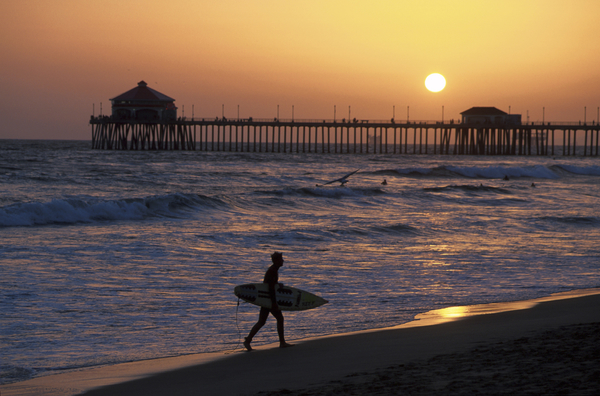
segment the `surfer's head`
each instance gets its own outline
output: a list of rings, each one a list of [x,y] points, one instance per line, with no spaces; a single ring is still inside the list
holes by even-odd
[[[271,256],[272,262],[275,264],[283,265],[283,257],[281,252],[277,252],[276,250]]]

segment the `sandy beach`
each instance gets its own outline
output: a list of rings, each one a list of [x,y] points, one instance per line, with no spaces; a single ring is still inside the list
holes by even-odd
[[[591,395],[600,392],[600,293],[599,289],[584,291],[584,296],[569,295],[518,303],[516,310],[484,314],[482,306],[473,310],[476,315],[468,317],[470,310],[463,307],[446,311],[446,317],[429,317],[395,328],[297,341],[293,348],[280,349],[272,345],[264,346],[251,353],[237,351],[228,353],[206,354],[123,364],[43,377],[0,387],[2,395],[149,395],[348,395],[509,394],[564,394]],[[501,304],[492,309],[503,311]]]

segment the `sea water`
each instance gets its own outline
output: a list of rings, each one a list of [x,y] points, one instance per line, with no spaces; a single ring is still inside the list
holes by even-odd
[[[310,311],[285,313],[288,342],[306,337],[391,326],[411,321],[418,313],[449,306],[529,299],[574,289],[600,286],[600,158],[586,157],[376,155],[146,151],[92,151],[90,142],[66,141],[0,141],[0,151],[0,382],[7,383],[71,369],[160,357],[239,348],[240,343],[258,317],[258,307],[239,302],[233,294],[234,285],[261,281],[273,251],[283,251],[285,263],[280,272],[280,282],[308,290],[329,300],[329,304]],[[271,318],[255,339],[256,344],[276,341],[275,319]],[[315,186],[359,169],[344,188],[335,183],[324,187]]]

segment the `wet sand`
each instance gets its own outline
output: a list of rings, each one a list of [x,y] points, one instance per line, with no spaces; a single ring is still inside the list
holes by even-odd
[[[513,311],[486,313],[501,310],[506,305],[497,306],[456,307],[421,316],[421,320],[394,328],[300,341],[293,348],[279,349],[270,344],[250,353],[238,351],[230,354],[197,355],[124,364],[49,376],[0,387],[1,395],[74,395],[88,390],[87,395],[309,395],[484,394],[597,394],[600,387],[600,294],[577,297],[576,293],[533,301],[514,303]],[[593,289],[582,294],[600,293],[600,289]]]

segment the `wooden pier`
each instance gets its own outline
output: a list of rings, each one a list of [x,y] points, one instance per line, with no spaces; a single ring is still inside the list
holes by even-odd
[[[461,123],[436,121],[352,120],[311,120],[198,118],[148,122],[132,120],[119,120],[106,116],[92,117],[90,121],[92,128],[92,148],[111,150],[182,150],[285,153],[394,154],[490,155],[529,155],[598,156],[600,126],[596,123],[547,123],[501,124]],[[577,143],[577,137],[583,136],[583,145]]]

